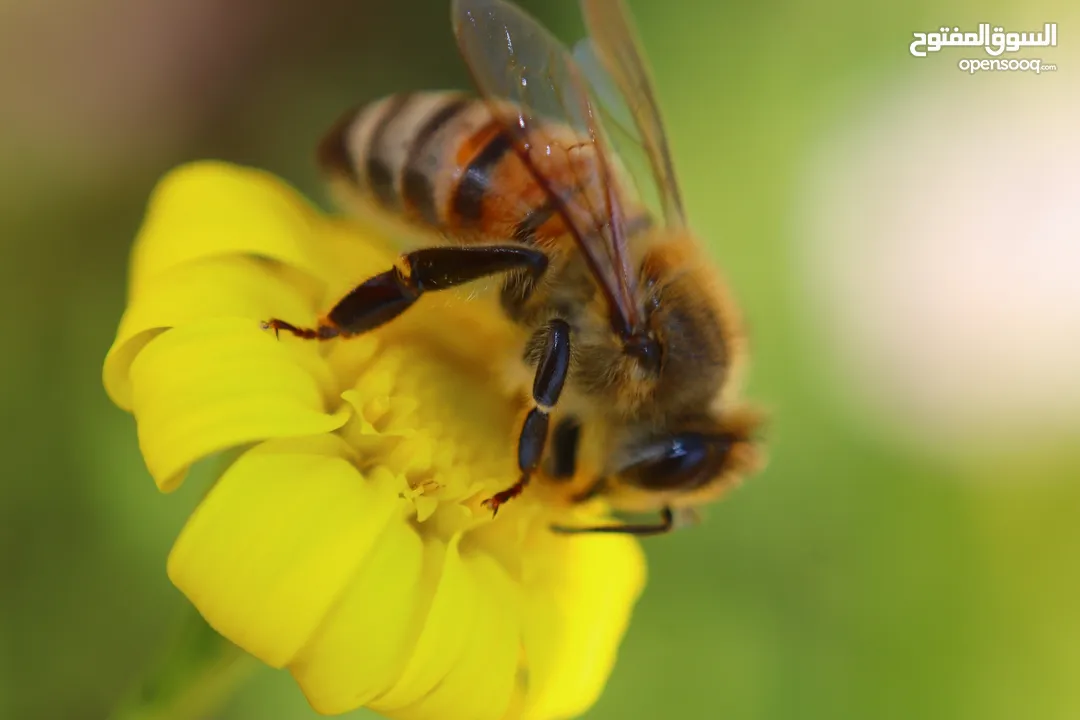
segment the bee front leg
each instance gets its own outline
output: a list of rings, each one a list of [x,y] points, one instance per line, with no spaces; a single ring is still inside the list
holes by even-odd
[[[544,453],[549,427],[550,415],[559,399],[569,370],[571,354],[570,341],[570,325],[563,320],[555,319],[550,322],[545,331],[545,344],[535,373],[532,394],[534,406],[528,413],[521,428],[518,444],[518,462],[520,478],[515,484],[484,501],[484,505],[496,515],[500,506],[521,493],[528,483],[532,474],[537,468]]]
[[[516,270],[527,270],[536,280],[547,267],[547,256],[538,251],[517,244],[481,246],[441,246],[421,249],[402,255],[392,268],[369,279],[355,288],[334,306],[315,328],[301,328],[279,319],[272,319],[262,323],[262,328],[288,332],[302,338],[326,340],[339,336],[357,335],[381,326],[399,315],[414,303],[423,293],[451,288],[488,276]]]

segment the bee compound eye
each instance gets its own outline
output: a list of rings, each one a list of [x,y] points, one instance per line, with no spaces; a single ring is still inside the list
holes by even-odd
[[[733,438],[728,435],[709,435],[701,433],[682,433],[652,441],[638,450],[639,461],[625,468],[621,474],[627,480],[638,487],[651,490],[672,489],[692,489],[708,483],[721,472],[733,443]]]

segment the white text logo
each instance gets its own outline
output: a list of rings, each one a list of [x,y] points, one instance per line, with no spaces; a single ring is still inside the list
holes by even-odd
[[[909,46],[910,53],[917,57],[925,57],[928,52],[936,52],[945,47],[983,47],[987,54],[996,57],[1005,52],[1014,52],[1026,47],[1056,47],[1057,23],[1046,23],[1041,32],[1013,32],[1005,33],[1002,27],[993,27],[988,23],[980,23],[978,32],[961,33],[959,27],[953,27],[951,33],[949,27],[940,27],[940,32],[924,33],[914,33],[915,40]]]

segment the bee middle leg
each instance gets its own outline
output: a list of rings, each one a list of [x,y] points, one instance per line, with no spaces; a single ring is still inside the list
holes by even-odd
[[[540,463],[546,445],[551,413],[559,399],[569,370],[571,353],[569,324],[560,318],[550,321],[545,330],[544,347],[536,370],[532,392],[533,407],[526,416],[519,435],[518,452],[519,480],[512,486],[497,493],[482,503],[496,515],[499,507],[522,492]]]
[[[581,428],[580,421],[574,416],[562,418],[551,431],[548,475],[555,481],[566,482],[573,478],[577,470],[577,459],[580,440]]]
[[[506,245],[456,246],[439,246],[420,249],[402,255],[392,268],[367,280],[352,290],[331,309],[315,328],[301,328],[279,319],[273,319],[263,322],[264,329],[288,332],[301,338],[326,340],[339,336],[352,336],[377,328],[398,316],[414,303],[423,293],[451,288],[488,276],[518,270],[528,271],[535,281],[546,269],[548,260],[544,253],[518,244]]]

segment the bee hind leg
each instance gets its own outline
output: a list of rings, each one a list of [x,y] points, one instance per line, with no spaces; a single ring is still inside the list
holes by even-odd
[[[353,289],[331,309],[315,328],[301,328],[278,318],[264,321],[261,326],[278,334],[284,331],[305,339],[327,340],[339,336],[352,336],[377,328],[398,316],[414,303],[423,293],[451,288],[488,276],[522,269],[537,278],[546,270],[548,259],[542,252],[516,244],[508,245],[454,246],[439,246],[421,249],[402,255],[392,268],[370,278]]]
[[[544,331],[544,345],[536,371],[532,392],[533,406],[526,416],[519,435],[518,452],[519,479],[515,484],[485,500],[482,504],[492,511],[493,515],[497,514],[499,507],[520,494],[528,484],[532,474],[538,467],[546,445],[551,413],[558,401],[569,370],[570,362],[570,325],[563,320],[555,319],[550,322]]]

